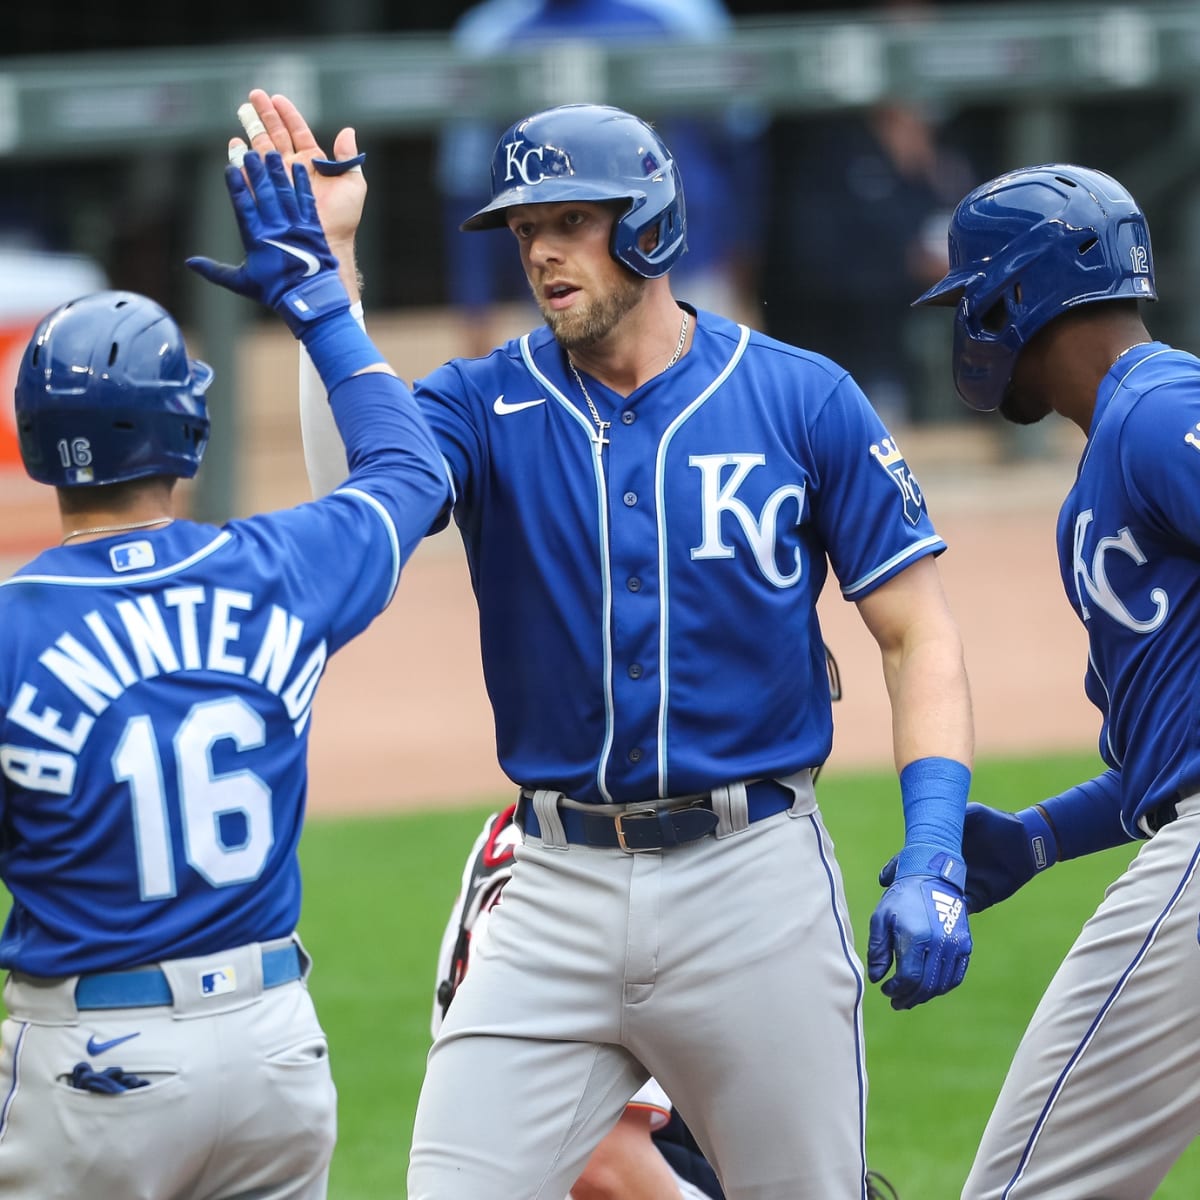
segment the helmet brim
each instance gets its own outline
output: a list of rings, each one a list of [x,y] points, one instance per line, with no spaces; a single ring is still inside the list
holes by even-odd
[[[543,180],[535,185],[518,185],[504,190],[460,225],[460,231],[469,232],[500,228],[506,226],[506,213],[509,208],[520,205],[546,204],[573,201],[589,201],[632,200],[637,197],[627,188],[615,187],[607,188],[593,183],[582,188],[578,181],[566,176],[561,180]]]
[[[952,271],[912,302],[911,307],[930,306],[955,307],[958,303],[970,281],[978,277],[979,272],[974,270],[968,271]]]

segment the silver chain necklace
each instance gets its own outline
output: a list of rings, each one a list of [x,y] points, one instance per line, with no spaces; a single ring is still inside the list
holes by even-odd
[[[611,426],[611,422],[603,421],[569,353],[567,359],[569,367],[586,403],[592,419],[596,427],[592,439],[597,457],[601,456],[604,446],[610,443],[605,433]],[[690,315],[684,308],[679,337],[673,354],[663,369],[670,369],[678,362],[683,350],[689,325]]]
[[[75,538],[90,534],[112,533],[139,530],[169,523],[174,519],[170,517],[163,517],[131,523],[85,528],[74,531],[63,537],[61,544],[63,545]]]

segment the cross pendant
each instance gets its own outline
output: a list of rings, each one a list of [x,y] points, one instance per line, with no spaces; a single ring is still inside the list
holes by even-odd
[[[605,445],[609,444],[609,440],[605,435],[611,423],[606,421],[599,421],[593,435],[593,441],[597,457],[601,457],[603,448]]]

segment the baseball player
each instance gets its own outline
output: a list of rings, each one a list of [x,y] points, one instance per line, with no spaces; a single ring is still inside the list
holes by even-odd
[[[1099,749],[1108,769],[1101,775],[1013,814],[973,803],[966,815],[967,900],[974,913],[1000,901],[1055,863],[1138,838],[1145,843],[1085,925],[1037,1007],[1012,1062],[962,1194],[970,1200],[1150,1198],[1178,1155],[1200,1131],[1200,1042],[1195,1035],[1193,998],[1200,992],[1196,915],[1200,902],[1200,728],[1195,677],[1200,660],[1200,359],[1152,339],[1138,305],[1156,298],[1150,235],[1144,214],[1124,186],[1100,171],[1063,163],[1016,170],[976,188],[958,204],[949,226],[950,272],[915,303],[954,306],[953,376],[967,405],[1028,425],[1055,411],[1078,426],[1086,439],[1076,478],[1059,514],[1057,537],[1062,582],[1090,642],[1084,690],[1103,716]]]
[[[860,1200],[866,1193],[862,970],[854,948],[839,868],[813,794],[812,775],[832,746],[831,704],[816,603],[830,567],[879,644],[891,706],[906,836],[897,875],[872,918],[867,970],[899,1009],[947,992],[962,980],[970,953],[960,848],[973,730],[959,635],[944,598],[934,557],[944,548],[901,451],[852,379],[834,363],[675,300],[668,274],[687,246],[682,171],[653,129],[623,110],[587,104],[554,108],[519,121],[501,137],[492,162],[493,195],[464,227],[512,239],[547,325],[477,360],[448,362],[414,387],[446,460],[480,616],[482,655],[502,766],[519,790],[516,816],[524,837],[503,900],[430,1054],[412,1139],[409,1200],[559,1200],[647,1077],[656,1077],[688,1123],[731,1200]],[[307,160],[321,150],[294,105],[255,90],[252,146]],[[317,204],[353,288],[353,237],[365,184],[354,171],[324,180]],[[340,469],[318,425],[319,387],[303,401],[312,480],[319,492]],[[358,149],[349,128],[334,143],[337,161]]]
[[[151,299],[122,290],[96,293],[64,305],[42,320],[22,358],[15,392],[21,456],[31,477],[56,488],[64,538],[0,585],[0,873],[13,901],[0,941],[6,1017],[0,1037],[0,1195],[29,1198],[318,1200],[325,1196],[337,1121],[327,1046],[305,983],[311,963],[295,933],[301,903],[297,849],[306,795],[306,748],[313,697],[327,659],[388,605],[402,565],[448,498],[444,469],[415,401],[353,319],[300,166],[293,184],[279,158],[253,155],[227,178],[247,257],[240,267],[190,260],[203,276],[275,308],[308,348],[324,382],[352,469],[344,487],[318,502],[216,528],[176,517],[174,484],[196,474],[208,437],[209,366],[189,357],[176,322]],[[349,551],[354,570],[330,570]]]

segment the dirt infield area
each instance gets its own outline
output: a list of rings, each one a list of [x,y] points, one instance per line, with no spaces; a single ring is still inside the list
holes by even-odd
[[[925,491],[936,525],[951,547],[940,561],[949,597],[962,629],[975,704],[979,756],[1092,749],[1100,719],[1082,694],[1086,641],[1061,592],[1054,547],[1055,515],[1073,476],[1079,441],[1070,428],[1052,430],[1039,455],[1015,459],[1005,453],[997,423],[978,422],[962,428],[900,430],[898,440]],[[356,812],[487,800],[511,789],[496,763],[491,717],[481,673],[475,607],[457,534],[451,531],[427,542],[408,564],[392,607],[361,637],[332,660],[316,700],[311,739],[311,805],[319,812]],[[289,337],[261,334],[243,354],[238,395],[255,398],[239,411],[243,456],[238,508],[246,512],[286,506],[308,497],[294,408],[295,348]],[[824,632],[840,664],[845,697],[835,708],[836,735],[828,771],[890,764],[890,716],[876,649],[853,605],[828,588],[820,603]],[[10,469],[0,471],[0,578],[40,547],[58,540],[53,497]],[[424,326],[376,336],[406,377],[439,360],[435,317]],[[422,364],[406,366],[416,344]]]

